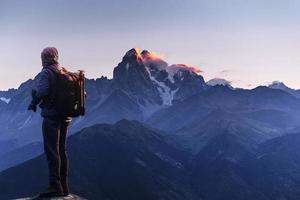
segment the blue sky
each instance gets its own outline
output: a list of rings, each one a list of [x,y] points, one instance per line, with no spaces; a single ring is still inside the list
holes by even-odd
[[[293,0],[171,0],[77,0],[0,0],[0,90],[18,86],[22,82],[34,76],[41,70],[40,57],[41,50],[47,46],[55,46],[59,49],[61,57],[61,64],[72,70],[85,69],[88,77],[96,78],[102,75],[112,77],[112,70],[120,61],[125,52],[133,47],[155,51],[165,55],[167,63],[183,63],[199,67],[203,72],[205,80],[217,77],[229,79],[234,86],[250,88],[260,85],[264,85],[275,80],[279,80],[294,88],[300,88],[300,25],[300,1]]]

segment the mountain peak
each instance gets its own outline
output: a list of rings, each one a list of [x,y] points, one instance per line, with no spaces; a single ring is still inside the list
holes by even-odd
[[[151,53],[147,50],[143,50],[141,53],[142,57],[143,56],[151,55]]]
[[[286,89],[290,88],[286,86],[283,82],[277,81],[273,81],[272,83],[267,86],[273,89]]]
[[[136,98],[139,104],[143,106],[153,105],[158,106],[165,105],[169,106],[172,105],[173,100],[179,101],[197,93],[205,87],[205,83],[203,77],[197,74],[201,71],[197,68],[183,64],[176,64],[170,65],[161,57],[164,57],[152,51],[144,50],[142,51],[137,48],[131,48],[125,55],[122,61],[114,70],[114,82],[128,94],[133,95],[135,100]]]
[[[136,61],[140,62],[142,61],[141,52],[140,54],[140,49],[136,48],[133,48],[128,51],[126,53],[123,58],[123,61],[126,62]]]
[[[231,82],[225,79],[221,78],[215,78],[211,79],[205,83],[211,86],[221,85],[231,87]]]

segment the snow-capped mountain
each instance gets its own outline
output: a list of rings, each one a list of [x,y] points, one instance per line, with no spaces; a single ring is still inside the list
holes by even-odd
[[[299,98],[300,98],[300,92],[299,88],[297,91],[297,89],[293,89],[287,86],[282,82],[278,81],[273,81],[272,83],[267,86],[273,89],[279,89],[287,92]]]
[[[277,81],[273,81],[272,83],[267,86],[274,89],[276,89],[287,90],[292,88],[287,87],[283,82]]]
[[[202,76],[198,75],[196,68],[191,67],[181,64],[176,64],[170,65],[166,62],[152,53],[146,50],[141,52],[135,48],[128,51],[123,58],[122,62],[114,69],[114,75],[113,79],[117,86],[126,92],[135,99],[135,101],[143,107],[156,105],[161,106],[171,106],[174,102],[183,100],[201,91],[207,87]]]
[[[225,79],[221,78],[213,78],[206,82],[206,84],[210,86],[214,86],[219,85],[228,86],[228,87],[233,89],[232,85],[231,87],[231,82]]]

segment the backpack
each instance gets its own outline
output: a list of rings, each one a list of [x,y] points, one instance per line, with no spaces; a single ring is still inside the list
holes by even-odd
[[[52,91],[52,95],[51,102],[54,108],[61,116],[66,117],[77,117],[85,115],[85,79],[83,71],[79,70],[78,74],[67,71],[64,67],[59,72],[59,73],[51,69],[50,70],[56,75],[56,80],[54,84],[51,84],[53,88]]]

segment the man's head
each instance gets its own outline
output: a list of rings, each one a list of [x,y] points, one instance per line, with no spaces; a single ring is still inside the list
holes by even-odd
[[[43,50],[41,54],[41,58],[43,67],[49,66],[54,64],[58,64],[58,58],[59,58],[58,54],[58,50],[54,47],[48,47],[44,49]]]

